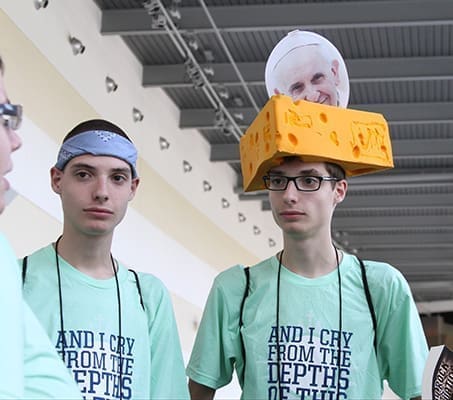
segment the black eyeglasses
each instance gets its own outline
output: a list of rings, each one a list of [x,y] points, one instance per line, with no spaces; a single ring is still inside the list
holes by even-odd
[[[340,178],[325,176],[309,176],[305,175],[301,176],[291,177],[279,175],[268,175],[263,177],[264,182],[265,186],[268,190],[275,191],[285,191],[287,188],[290,181],[293,181],[297,190],[305,192],[311,192],[319,190],[323,181],[334,181],[336,182],[341,180]]]
[[[2,121],[3,126],[10,129],[15,130],[19,129],[22,121],[22,105],[16,105],[8,103],[4,103],[0,105],[0,118]]]

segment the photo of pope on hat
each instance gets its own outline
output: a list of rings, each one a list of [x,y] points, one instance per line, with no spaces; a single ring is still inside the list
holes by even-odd
[[[284,158],[297,156],[304,162],[324,162],[335,163],[343,169],[348,177],[371,173],[393,167],[392,146],[387,122],[382,114],[347,108],[349,96],[349,80],[344,61],[337,49],[328,40],[313,32],[296,30],[289,33],[277,43],[266,62],[265,77],[266,88],[270,98],[240,140],[240,155],[244,191],[264,190],[263,177],[269,170],[283,162]]]
[[[345,63],[342,56],[338,50],[329,40],[318,34],[308,31],[295,30],[290,32],[277,43],[268,57],[265,69],[265,82],[268,95],[285,94],[296,100],[300,99],[323,104],[343,107],[347,107],[349,98],[349,79]]]

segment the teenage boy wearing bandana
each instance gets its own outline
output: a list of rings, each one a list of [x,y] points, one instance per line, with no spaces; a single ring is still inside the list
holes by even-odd
[[[136,167],[137,151],[125,132],[112,123],[104,120],[90,120],[81,123],[71,130],[64,139],[55,166],[51,168],[51,185],[54,192],[60,196],[64,218],[62,235],[55,242],[35,252],[21,262],[24,279],[24,295],[43,325],[66,365],[72,372],[86,399],[188,399],[188,394],[180,344],[170,297],[164,285],[154,276],[129,270],[111,255],[111,248],[114,231],[125,215],[129,201],[133,199],[139,183]]]
[[[324,142],[320,142],[316,154],[307,159],[306,155],[294,153],[290,157],[280,156],[268,159],[270,167],[261,175],[252,178],[268,191],[274,219],[282,231],[284,247],[282,251],[250,268],[248,286],[244,265],[237,265],[218,275],[211,289],[187,370],[192,400],[213,399],[216,390],[229,383],[235,369],[242,391],[241,399],[297,400],[381,399],[384,379],[388,380],[391,388],[403,399],[417,398],[421,393],[422,374],[427,354],[427,344],[417,310],[407,282],[398,270],[384,262],[364,261],[364,274],[358,258],[335,247],[331,237],[332,218],[336,206],[344,200],[348,187],[346,172],[351,175],[348,164],[337,158],[336,162],[326,161]],[[287,35],[273,50],[266,67],[266,84],[269,94],[282,93],[297,98],[289,89],[295,85],[275,86],[280,77],[270,77],[277,64],[280,70],[290,70],[282,65],[289,54],[302,53],[303,47],[324,44],[327,40],[311,32],[295,31]],[[348,89],[339,93],[339,105],[346,106]],[[339,69],[318,68],[335,77]],[[367,280],[371,301],[367,302],[364,276]],[[241,153],[241,163],[244,176],[248,173],[249,164],[244,165]],[[319,106],[329,118],[331,106]],[[332,94],[339,80],[330,79]],[[322,95],[316,95],[311,100],[328,99]],[[371,313],[375,314],[377,325],[374,329]],[[311,67],[309,76],[318,76]],[[369,173],[375,168],[371,162]],[[308,59],[300,62],[310,64]]]

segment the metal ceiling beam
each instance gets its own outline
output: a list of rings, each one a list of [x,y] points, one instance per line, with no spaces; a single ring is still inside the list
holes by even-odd
[[[367,82],[430,80],[453,79],[453,56],[445,56],[443,57],[417,57],[395,58],[353,59],[345,60],[347,66],[350,83]],[[171,65],[145,65],[143,69],[143,86],[168,88],[175,87],[189,87],[193,85],[188,78],[183,64],[175,64]],[[214,63],[207,65],[200,64],[204,67],[211,66],[214,70],[214,75],[209,80],[215,85],[223,85],[227,86],[240,85],[233,67],[228,63]],[[264,85],[264,76],[265,62],[251,62],[249,63],[237,63],[237,66],[248,85]]]
[[[400,261],[417,259],[421,261],[430,262],[436,260],[451,259],[453,256],[453,248],[437,248],[435,245],[429,248],[423,247],[418,248],[416,247],[406,248],[400,247],[396,248],[388,247],[380,250],[368,249],[360,252],[364,259],[377,260],[388,260],[388,262],[394,265],[400,265]],[[430,271],[426,271],[427,275]]]
[[[365,207],[372,208],[376,207],[385,208],[391,208],[404,206],[411,207],[418,207],[429,206],[433,207],[442,206],[450,206],[453,201],[453,192],[448,193],[436,194],[410,194],[404,195],[400,193],[392,195],[392,194],[377,195],[369,196],[370,195],[354,196],[349,193],[345,200],[338,206],[338,209],[349,209],[358,207],[361,208]]]
[[[400,0],[396,2],[386,1],[339,2],[335,4],[334,13],[331,3],[307,3],[258,5],[222,6],[209,7],[209,11],[219,30],[232,32],[256,30],[272,31],[277,30],[286,30],[302,26],[306,29],[314,30],[319,29],[334,29],[365,26],[370,27],[412,26],[435,25],[451,25],[453,20],[453,11],[450,0],[430,0],[428,7],[425,0]],[[102,14],[101,33],[106,34],[126,35],[149,34],[163,34],[163,30],[155,30],[151,28],[150,17],[142,7],[137,9],[103,10]],[[189,31],[194,33],[203,32],[213,32],[214,30],[201,7],[180,7],[181,18],[178,22],[178,27],[181,32]]]
[[[377,203],[380,199],[380,208],[387,207],[390,209],[407,205],[409,207],[423,207],[427,208],[432,207],[443,207],[451,205],[452,194],[444,195],[435,194],[437,195],[413,196],[408,196],[404,197],[400,195],[391,196],[387,195],[377,197],[373,196],[376,200],[375,201],[366,196],[355,198],[349,195],[345,201],[346,205],[344,206],[340,205],[337,209],[341,210],[342,208],[347,209],[354,206],[363,208],[369,206],[371,209],[379,206]],[[261,206],[262,211],[271,211],[271,206],[269,201],[259,196],[239,195],[240,200],[257,200],[262,201]]]
[[[406,245],[417,243],[422,243],[431,245],[435,245],[441,243],[453,243],[453,231],[450,233],[435,232],[405,233],[398,232],[394,233],[390,230],[383,235],[373,235],[360,233],[360,234],[349,233],[345,238],[356,247],[363,248],[368,248],[369,245],[391,245],[395,243]],[[451,262],[452,268],[452,274],[453,272],[453,261]]]
[[[451,156],[453,153],[453,137],[449,139],[428,139],[406,140],[396,140],[392,141],[392,148],[395,159],[404,156],[416,156],[420,155],[429,156]],[[236,142],[231,144],[216,144],[211,146],[210,161],[215,162],[240,162],[239,146]],[[453,117],[453,107],[450,111]]]
[[[404,219],[411,219],[421,217],[421,218],[426,217],[434,221],[439,217],[453,218],[453,206],[451,203],[447,206],[432,206],[428,204],[416,207],[407,207],[405,204],[389,208],[381,207],[369,207],[355,208],[337,209],[334,218],[336,220],[347,218],[347,219],[362,218],[383,218],[392,217]],[[425,226],[436,226],[435,224]]]
[[[383,216],[367,216],[366,218],[363,216],[354,217],[348,216],[338,216],[338,215],[333,218],[333,230],[348,231],[364,227],[365,220],[369,229],[380,228],[390,229],[404,227],[425,227],[429,226],[442,227],[447,227],[453,225],[453,215],[428,215],[406,216],[391,215]]]
[[[420,302],[416,302],[417,310],[418,308],[419,313],[424,314],[433,314],[443,312],[449,312],[453,311],[453,300],[440,300],[442,301]]]
[[[160,87],[164,88],[175,87],[188,87],[192,86],[186,76],[184,64],[173,64],[171,65],[145,65],[143,69],[143,77],[142,84],[146,87]],[[214,63],[208,65],[214,69],[214,76],[209,79],[213,84],[240,85],[233,67],[228,63]],[[237,65],[247,84],[264,84],[264,68],[265,64],[262,62],[254,63],[238,63]],[[209,66],[201,64],[202,68]]]
[[[421,275],[421,278],[426,277],[427,272],[435,274],[453,274],[453,264],[451,260],[444,259],[440,260],[435,260],[432,265],[432,269],[430,263],[428,269],[426,262],[416,259],[412,259],[406,263],[402,262],[397,266],[408,271],[412,271],[413,276]]]
[[[453,122],[453,102],[432,102],[428,103],[399,103],[377,104],[357,104],[351,105],[351,108],[364,111],[382,113],[390,125],[393,123],[399,124],[414,123],[426,123]],[[213,109],[182,109],[180,117],[180,127],[183,129],[214,129],[215,113]],[[228,110],[232,113],[241,113],[244,118],[239,124],[243,128],[247,128],[253,121],[256,116],[256,111],[252,108],[232,108]]]

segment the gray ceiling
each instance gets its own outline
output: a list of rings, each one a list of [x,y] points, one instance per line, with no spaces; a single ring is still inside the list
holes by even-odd
[[[143,85],[147,87],[161,87],[181,110],[180,127],[198,129],[211,145],[211,161],[229,163],[238,174],[237,193],[242,201],[261,199],[263,210],[269,210],[265,193],[247,194],[242,193],[237,140],[267,100],[264,82],[264,63],[273,46],[290,30],[298,28],[316,31],[331,40],[344,56],[350,76],[351,92],[349,107],[382,113],[389,123],[393,146],[395,170],[351,179],[348,199],[337,209],[333,225],[333,235],[337,242],[365,259],[388,261],[402,271],[410,283],[417,302],[453,300],[453,0],[334,1],[324,0],[170,0],[166,1],[94,0],[102,11],[101,34],[106,35],[120,35],[143,66]],[[216,108],[221,110],[231,127],[221,124]]]

